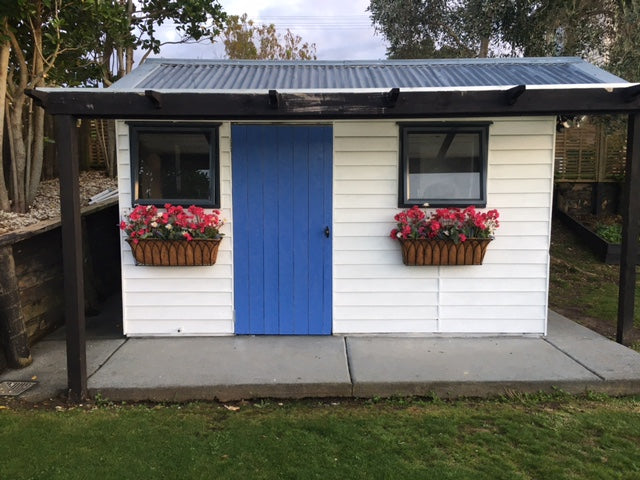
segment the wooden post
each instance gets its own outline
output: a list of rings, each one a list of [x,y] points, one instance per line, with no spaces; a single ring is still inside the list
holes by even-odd
[[[617,332],[616,339],[619,343],[628,344],[629,338],[634,321],[634,312],[636,277],[636,266],[638,255],[638,242],[640,215],[640,112],[628,116],[627,156],[622,210],[623,218],[623,223],[620,272]]]
[[[79,162],[77,132],[74,116],[69,115],[55,116],[55,126],[57,153],[59,168],[61,203],[64,287],[67,356],[68,387],[70,399],[77,402],[87,398],[87,376],[83,265],[83,248],[81,222],[79,184]]]

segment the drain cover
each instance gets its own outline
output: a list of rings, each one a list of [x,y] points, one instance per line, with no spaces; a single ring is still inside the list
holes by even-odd
[[[4,381],[0,383],[0,396],[18,396],[38,383],[34,381]]]

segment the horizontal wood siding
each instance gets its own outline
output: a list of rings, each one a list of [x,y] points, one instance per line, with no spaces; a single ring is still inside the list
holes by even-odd
[[[220,169],[221,209],[226,222],[223,231],[226,235],[220,247],[216,265],[209,267],[147,267],[135,265],[127,243],[121,240],[124,332],[128,336],[171,335],[233,335],[233,302],[232,235],[230,135],[229,123],[223,123],[220,128]],[[118,169],[120,212],[121,216],[131,210],[131,176],[128,126],[123,122],[117,122]]]
[[[347,121],[334,123],[334,333],[497,333],[542,334],[546,332],[550,227],[555,127],[554,118],[491,118],[488,175],[488,207],[500,210],[502,225],[490,246],[482,266],[428,267],[406,267],[402,264],[399,244],[388,237],[397,208],[399,144],[397,123],[390,121]]]
[[[488,174],[488,207],[500,210],[502,226],[490,246],[482,266],[456,267],[407,267],[402,264],[399,244],[388,237],[398,206],[399,137],[395,121],[340,121],[334,123],[333,196],[333,330],[334,334],[357,333],[421,333],[544,334],[546,329],[550,229],[555,123],[552,117],[491,119]],[[227,236],[221,246],[217,264],[211,267],[167,268],[134,266],[127,243],[122,242],[122,272],[125,333],[129,335],[225,335],[234,333],[230,124],[225,122],[220,128],[221,200]],[[131,198],[128,127],[120,121],[117,127],[120,200],[121,214],[129,210]]]

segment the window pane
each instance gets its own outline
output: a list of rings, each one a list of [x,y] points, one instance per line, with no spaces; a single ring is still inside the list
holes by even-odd
[[[138,132],[138,161],[139,199],[161,199],[165,200],[178,199],[211,199],[210,178],[211,165],[210,150],[210,134],[203,132]]]
[[[481,183],[482,158],[480,132],[410,132],[407,136],[408,142],[407,148],[408,172],[407,185],[408,199],[450,199],[474,201],[480,198],[481,194],[480,181]]]

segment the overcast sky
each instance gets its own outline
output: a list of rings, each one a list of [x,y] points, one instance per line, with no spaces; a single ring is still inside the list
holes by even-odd
[[[238,15],[245,13],[257,23],[275,24],[279,33],[284,34],[288,28],[308,42],[316,44],[316,52],[319,60],[354,60],[363,59],[372,60],[385,58],[386,45],[383,39],[375,34],[366,8],[369,4],[369,0],[221,0],[220,3],[227,14]],[[167,58],[224,58],[224,47],[218,43],[212,45],[208,42],[194,45],[164,45],[159,56]],[[165,40],[176,40],[170,29],[165,29]]]

